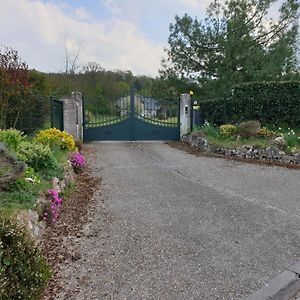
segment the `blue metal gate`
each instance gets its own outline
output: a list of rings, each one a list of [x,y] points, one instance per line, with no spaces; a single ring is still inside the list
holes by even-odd
[[[84,127],[83,132],[85,141],[93,141],[97,140],[108,141],[120,140],[124,141],[153,140],[179,140],[179,101],[171,101],[156,99],[136,93],[132,90],[129,95],[112,100],[102,99],[84,99]]]

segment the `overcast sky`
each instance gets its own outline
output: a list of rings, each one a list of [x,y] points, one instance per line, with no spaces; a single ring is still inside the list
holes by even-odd
[[[65,44],[70,50],[80,46],[80,65],[94,60],[107,69],[114,69],[131,70],[134,74],[157,75],[161,59],[164,54],[163,50],[166,46],[169,33],[169,24],[173,21],[176,14],[181,16],[185,13],[202,18],[205,13],[205,9],[211,1],[207,0],[0,0],[0,44],[17,49],[23,60],[28,63],[30,68],[35,68],[42,71],[51,72],[62,71],[64,67]]]

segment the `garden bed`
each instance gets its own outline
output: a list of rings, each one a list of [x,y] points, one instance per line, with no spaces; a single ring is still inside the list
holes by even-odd
[[[298,131],[288,128],[285,130],[279,127],[277,131],[272,131],[264,127],[262,129],[260,123],[256,121],[249,121],[236,126],[229,124],[218,127],[211,125],[207,122],[201,127],[190,134],[182,136],[182,141],[199,150],[203,153],[210,155],[215,155],[243,160],[259,161],[282,165],[291,165],[300,166],[300,139]]]
[[[171,147],[185,152],[189,154],[201,157],[203,156],[212,158],[223,159],[230,161],[234,161],[252,164],[267,166],[271,167],[276,166],[291,169],[299,169],[300,171],[300,165],[294,164],[285,164],[274,161],[265,161],[259,160],[247,159],[231,156],[225,156],[225,155],[209,153],[193,147],[189,144],[185,142],[181,141],[172,141],[166,143]]]
[[[0,159],[1,163],[0,184],[0,251],[2,251],[2,258],[0,262],[0,286],[0,299],[38,299],[46,284],[50,275],[51,271],[40,251],[39,243],[45,230],[54,227],[64,206],[63,204],[74,185],[74,175],[82,171],[85,165],[85,159],[79,151],[72,136],[63,131],[53,128],[38,132],[33,136],[28,137],[16,129],[0,130]],[[72,209],[77,213],[76,206]],[[26,256],[30,252],[30,259]],[[56,257],[60,254],[56,252]]]

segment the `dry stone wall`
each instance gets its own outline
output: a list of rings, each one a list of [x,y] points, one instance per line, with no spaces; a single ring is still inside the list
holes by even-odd
[[[207,153],[216,154],[247,159],[267,161],[277,162],[287,164],[300,164],[300,153],[288,154],[274,146],[265,148],[260,148],[253,145],[245,145],[232,149],[218,146],[214,146],[209,144],[206,138],[203,137],[196,132],[191,134],[182,136],[182,141],[188,143],[193,147],[203,151]]]

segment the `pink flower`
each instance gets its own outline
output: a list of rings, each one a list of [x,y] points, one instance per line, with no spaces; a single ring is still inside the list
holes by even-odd
[[[46,222],[51,223],[55,222],[57,219],[59,215],[59,208],[62,203],[62,201],[59,195],[58,191],[57,191],[53,189],[49,189],[47,192],[47,194],[49,201],[47,205],[45,205],[43,212],[43,218]]]
[[[70,156],[70,160],[71,164],[73,167],[75,171],[79,171],[85,166],[86,162],[83,156],[80,152],[73,152]]]

